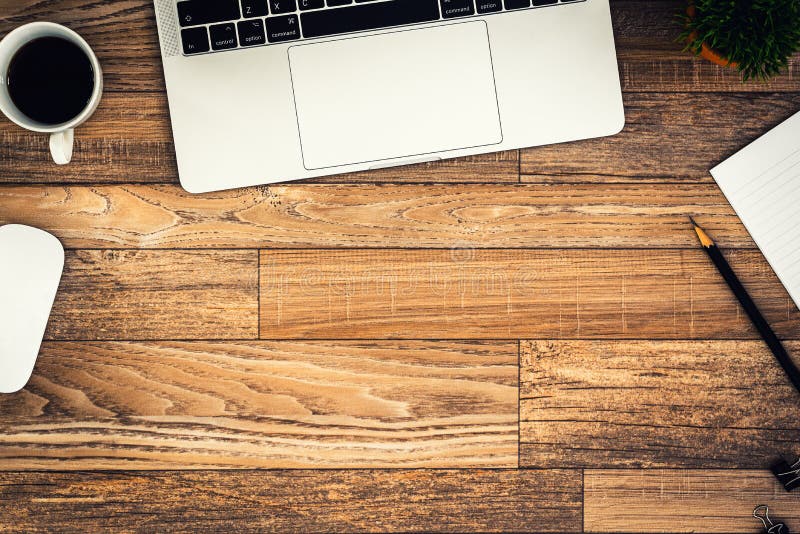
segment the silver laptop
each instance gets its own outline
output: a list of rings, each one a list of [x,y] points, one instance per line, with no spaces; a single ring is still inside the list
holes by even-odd
[[[430,161],[615,134],[624,126],[624,116],[608,0],[155,0],[162,56],[180,179],[185,190],[196,193]]]

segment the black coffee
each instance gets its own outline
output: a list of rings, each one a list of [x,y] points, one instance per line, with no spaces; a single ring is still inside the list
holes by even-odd
[[[90,59],[79,46],[65,39],[54,37],[43,37],[31,41],[18,50],[11,60],[8,70],[7,81],[10,98],[21,112],[33,120],[50,125],[61,124],[74,118],[86,108],[91,98],[94,87],[94,72]]]

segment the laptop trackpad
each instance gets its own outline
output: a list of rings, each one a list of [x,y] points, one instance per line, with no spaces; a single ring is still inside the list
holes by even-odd
[[[487,29],[484,22],[476,21],[415,30],[401,30],[388,33],[291,47],[289,53],[293,87],[305,168],[315,169],[398,158],[501,143],[502,137]]]

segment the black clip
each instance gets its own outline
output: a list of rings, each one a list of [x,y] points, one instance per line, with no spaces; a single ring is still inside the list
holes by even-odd
[[[785,458],[770,467],[772,472],[787,491],[791,491],[800,487],[800,457],[797,461],[790,465]]]
[[[764,532],[768,534],[790,534],[790,532],[784,523],[775,523],[770,519],[768,506],[764,505],[758,505],[753,512],[753,516],[761,521],[764,526]],[[758,514],[763,511],[763,516]]]

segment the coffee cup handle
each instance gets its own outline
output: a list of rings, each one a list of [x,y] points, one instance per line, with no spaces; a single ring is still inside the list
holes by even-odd
[[[73,151],[74,133],[73,128],[59,132],[51,133],[49,145],[52,157],[55,163],[61,165],[69,163],[71,160]]]

